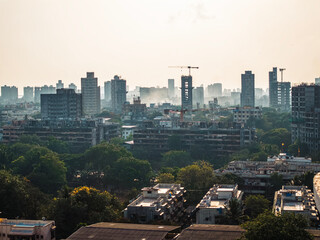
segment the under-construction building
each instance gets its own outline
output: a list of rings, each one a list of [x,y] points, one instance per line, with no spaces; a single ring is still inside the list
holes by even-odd
[[[275,108],[277,108],[283,111],[290,111],[290,93],[291,83],[289,82],[278,82],[277,73],[277,67],[274,67],[272,71],[269,72],[269,106]],[[286,70],[284,69],[280,69],[281,71]]]
[[[193,90],[192,83],[192,76],[190,75],[188,76],[181,76],[181,105],[182,109],[187,110],[192,110],[193,99],[192,96],[192,88]]]

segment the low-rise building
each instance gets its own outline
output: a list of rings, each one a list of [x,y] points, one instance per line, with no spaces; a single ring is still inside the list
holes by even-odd
[[[184,197],[185,189],[178,184],[170,184],[160,183],[152,187],[146,187],[142,189],[142,194],[136,199],[130,203],[124,211],[124,217],[128,219],[133,222],[146,223],[154,221],[161,220],[178,223],[182,221],[185,213],[185,201]]]
[[[215,224],[219,218],[221,218],[225,213],[225,207],[232,198],[237,198],[235,199],[241,200],[243,195],[242,191],[238,189],[238,185],[216,184],[209,190],[197,206],[196,219],[196,224]]]
[[[250,118],[257,119],[261,119],[262,117],[262,109],[259,107],[237,107],[237,108],[233,110],[233,121],[237,123],[246,123]]]
[[[313,225],[318,221],[318,211],[317,211],[313,195],[310,189],[305,186],[283,186],[280,190],[275,192],[273,206],[273,211],[275,215],[280,215],[286,212],[291,213],[299,214],[303,214],[307,219],[310,219],[311,223],[315,223]]]
[[[127,125],[123,125],[122,128],[122,134],[121,134],[123,139],[125,139],[125,140],[129,138],[130,136],[133,137],[134,132],[137,128],[137,126],[133,125],[131,126]]]
[[[55,222],[50,220],[46,221],[36,220],[20,220],[12,219],[0,218],[0,240],[32,240],[36,239],[51,240],[55,240]]]

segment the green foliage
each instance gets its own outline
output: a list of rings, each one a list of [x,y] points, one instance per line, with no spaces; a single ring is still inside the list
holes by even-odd
[[[309,189],[313,190],[313,179],[316,173],[312,172],[309,171],[299,176],[295,176],[292,181],[292,184],[298,186],[304,185],[308,187]]]
[[[42,145],[42,142],[40,138],[36,135],[23,135],[19,137],[19,142],[26,144],[37,145]]]
[[[226,212],[226,219],[225,219],[227,224],[236,225],[240,224],[243,220],[245,216],[244,215],[243,210],[243,206],[242,201],[237,199],[238,198],[231,198],[225,206]]]
[[[38,219],[42,217],[44,213],[44,206],[49,203],[49,198],[38,189],[31,185],[27,179],[15,176],[4,170],[0,170],[0,208],[2,217],[11,218],[15,218],[18,216],[22,218],[29,219]]]
[[[113,122],[120,123],[121,121],[121,116],[112,112],[104,111],[102,112],[101,113],[96,115],[96,117],[111,118],[111,122]]]
[[[173,150],[163,154],[163,161],[166,167],[176,167],[180,168],[185,166],[191,164],[193,161],[191,157],[190,153],[183,151],[179,151]]]
[[[63,162],[59,158],[57,154],[44,147],[33,146],[24,156],[20,156],[20,157],[13,161],[11,165],[14,173],[22,175],[26,177],[31,180],[32,184],[40,188],[43,192],[50,193],[54,193],[63,186],[66,182],[66,169]]]
[[[65,142],[57,139],[53,137],[49,137],[46,144],[47,148],[53,151],[54,152],[61,154],[69,153],[70,152],[69,149],[70,149],[68,144]]]
[[[7,145],[0,145],[0,170],[3,169],[7,169],[10,164],[12,160],[12,155]]]
[[[160,173],[157,177],[157,179],[156,177],[158,183],[174,183],[175,181],[175,177],[170,173]]]
[[[72,190],[65,188],[59,193],[59,197],[55,199],[50,209],[50,216],[48,217],[55,219],[56,225],[59,230],[57,233],[57,239],[65,238],[75,231],[82,225],[87,225],[99,222],[111,222],[119,220],[121,217],[121,211],[123,207],[119,200],[113,195],[105,191],[100,191],[94,188],[84,187],[79,187]]]
[[[268,211],[266,211],[253,220],[245,223],[241,226],[246,230],[241,239],[254,240],[258,239],[271,240],[278,240],[289,239],[296,240],[305,239],[303,240],[313,239],[312,235],[305,230],[308,226],[308,222],[302,214],[298,214],[296,215],[288,213],[284,213],[283,215],[277,216]]]
[[[113,164],[109,170],[105,172],[105,177],[107,186],[109,182],[113,186],[123,188],[129,188],[139,186],[150,185],[150,179],[152,175],[152,170],[151,166],[149,162],[144,160],[139,160],[132,157],[121,157]]]
[[[286,150],[291,143],[291,133],[285,128],[276,128],[264,133],[261,137],[261,142],[265,144],[273,144],[277,145],[281,150],[282,147],[282,143],[284,143],[284,147]]]
[[[117,145],[121,146],[125,141],[125,140],[119,137],[115,137],[110,140],[110,144]],[[129,141],[128,139],[127,141]]]
[[[245,204],[245,214],[249,216],[251,219],[255,218],[260,214],[264,212],[270,208],[270,201],[263,196],[261,195],[251,195],[247,197],[246,198],[244,202]]]
[[[299,140],[298,140],[294,143],[290,145],[289,144],[288,151],[289,153],[294,156],[307,156],[309,152],[308,145],[304,143],[300,143],[302,142]]]
[[[205,190],[209,189],[212,185],[213,183],[213,179],[214,175],[212,166],[207,162],[203,161],[198,162],[191,165],[187,166],[181,169],[178,174],[178,181],[188,190]]]

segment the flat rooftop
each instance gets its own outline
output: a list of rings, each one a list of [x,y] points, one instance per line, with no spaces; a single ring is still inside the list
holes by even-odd
[[[284,202],[283,205],[283,210],[286,211],[302,211],[304,210],[303,205],[303,203],[301,202]]]

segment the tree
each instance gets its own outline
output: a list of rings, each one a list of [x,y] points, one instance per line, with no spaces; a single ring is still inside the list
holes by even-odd
[[[184,187],[188,190],[205,190],[209,189],[212,185],[213,183],[213,179],[214,175],[212,166],[207,162],[203,161],[198,161],[200,162],[195,163],[192,165],[187,166],[181,169],[178,174],[178,181],[182,183]]]
[[[168,137],[168,146],[170,150],[182,150],[182,144],[181,137],[178,135],[173,135]]]
[[[21,156],[12,162],[11,166],[15,174],[19,174],[26,177],[26,178],[30,179],[31,183],[40,188],[40,190],[46,193],[54,193],[63,186],[66,182],[66,169],[63,162],[59,158],[57,154],[44,147],[34,146],[23,156]]]
[[[313,179],[315,175],[315,173],[309,171],[299,176],[295,176],[292,181],[292,184],[295,185],[299,186],[304,185],[308,187],[309,189],[313,190]]]
[[[270,201],[263,196],[261,195],[251,195],[247,197],[244,202],[245,204],[245,214],[249,216],[251,218],[255,218],[260,214],[264,212],[270,208]]]
[[[160,173],[157,177],[157,179],[156,177],[158,183],[174,183],[175,181],[175,177],[170,173]]]
[[[165,166],[170,167],[179,167],[179,168],[183,167],[192,163],[192,159],[189,153],[184,151],[180,151],[172,150],[163,154],[163,159]]]
[[[262,143],[267,144],[274,144],[278,146],[279,148],[282,147],[282,142],[284,145],[284,147],[286,150],[291,143],[291,136],[290,132],[287,129],[283,128],[276,128],[278,129],[273,129],[263,134],[261,138]]]
[[[36,135],[21,135],[19,138],[19,142],[26,144],[37,145],[41,146],[43,143],[40,138]]]
[[[279,216],[276,216],[269,211],[266,211],[253,220],[245,223],[241,226],[246,230],[241,239],[254,240],[258,239],[271,240],[280,240],[287,239],[298,240],[303,239],[307,240],[309,239],[313,239],[312,235],[304,229],[308,227],[308,223],[305,217],[301,214],[285,213]]]
[[[242,201],[237,199],[238,198],[231,198],[225,206],[226,212],[226,217],[227,223],[233,225],[237,225],[243,221],[244,215],[243,210],[243,206]]]
[[[12,156],[9,149],[6,145],[0,145],[0,170],[2,169],[6,169],[10,164],[12,160]]]
[[[119,220],[121,217],[121,211],[123,207],[120,201],[113,195],[105,191],[100,191],[94,188],[90,188],[85,186],[83,187],[79,187],[72,190],[68,188],[63,188],[59,193],[59,197],[55,199],[49,210],[49,218],[55,219],[56,225],[59,230],[57,235],[57,239],[69,237],[68,236],[77,229],[82,225],[92,224],[98,222],[111,222]]]
[[[7,171],[4,170],[0,170],[0,209],[3,217],[10,218],[15,218],[18,216],[22,218],[29,219],[38,219],[44,216],[44,208],[50,201],[48,197],[38,189],[31,185],[29,181],[25,178],[13,175]]]
[[[60,154],[69,153],[69,147],[68,143],[65,142],[57,139],[53,137],[49,137],[46,145],[48,149],[52,150],[52,151]]]

